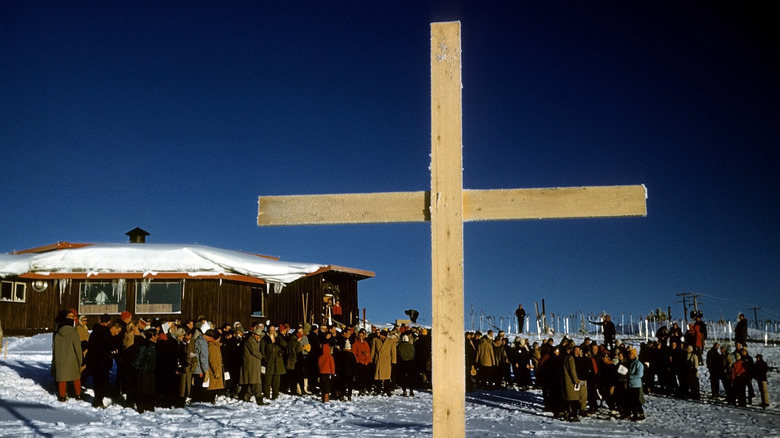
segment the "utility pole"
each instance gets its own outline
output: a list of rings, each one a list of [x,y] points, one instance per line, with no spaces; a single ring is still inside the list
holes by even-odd
[[[696,293],[692,294],[691,294],[693,299],[694,309],[694,311],[698,313],[698,305],[697,298],[701,296],[700,294],[694,294]]]
[[[687,308],[687,297],[692,294],[685,292],[681,293],[676,294],[676,296],[680,296],[682,297],[682,301],[684,312],[683,311],[684,323],[684,327],[687,327],[687,317],[688,313]],[[677,302],[680,303],[680,301]]]
[[[760,328],[758,324],[757,314],[757,310],[761,309],[759,308],[761,307],[755,307],[754,305],[754,307],[747,309],[749,310],[753,310],[754,312],[754,316],[756,327],[754,327],[758,330],[760,330]]]

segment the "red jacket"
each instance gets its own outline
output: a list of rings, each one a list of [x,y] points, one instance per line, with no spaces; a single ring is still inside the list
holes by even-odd
[[[324,343],[322,355],[319,358],[318,362],[320,374],[335,374],[335,362],[332,355],[330,353],[330,345]]]
[[[371,362],[371,355],[370,351],[371,349],[370,345],[367,341],[363,340],[362,343],[360,340],[356,340],[352,345],[352,352],[355,356],[358,363],[364,365],[369,365]]]

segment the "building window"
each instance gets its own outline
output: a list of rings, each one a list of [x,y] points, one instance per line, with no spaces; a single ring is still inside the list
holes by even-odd
[[[251,287],[251,309],[253,317],[262,317],[266,315],[264,315],[265,293],[265,286],[258,287]]]
[[[182,281],[155,281],[145,280],[136,282],[136,304],[135,309],[137,314],[154,314],[181,313],[181,309],[183,285]]]
[[[2,281],[0,288],[0,301],[26,302],[26,283],[20,282]]]
[[[80,284],[80,291],[79,312],[82,314],[118,314],[126,309],[125,279],[119,279],[111,281],[86,281]]]

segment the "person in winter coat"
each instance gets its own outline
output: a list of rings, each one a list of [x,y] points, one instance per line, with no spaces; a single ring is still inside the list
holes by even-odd
[[[238,390],[237,385],[238,378],[242,362],[243,349],[241,340],[232,329],[230,325],[226,324],[223,328],[220,338],[221,350],[225,374],[225,386],[226,392],[232,396],[237,394]]]
[[[174,407],[179,407],[181,408],[186,406],[187,397],[191,397],[192,374],[197,358],[194,354],[194,346],[192,342],[192,329],[179,327],[175,332],[175,338],[177,342],[177,354],[176,356],[177,364],[175,372],[176,386],[176,396],[174,400]]]
[[[193,332],[192,341],[195,357],[195,365],[193,371],[192,400],[200,402],[207,400],[207,395],[203,385],[206,378],[209,367],[209,353],[208,342],[204,336],[204,334],[199,328]]]
[[[599,378],[598,383],[599,391],[610,412],[613,417],[618,415],[618,405],[616,395],[616,388],[618,384],[618,374],[619,365],[613,362],[608,354],[602,354],[598,372]]]
[[[767,377],[768,367],[767,363],[763,360],[763,356],[757,353],[755,362],[752,369],[752,378],[757,381],[761,398],[761,407],[765,408],[769,406],[770,402]]]
[[[645,419],[645,415],[642,406],[644,398],[643,395],[643,383],[644,365],[638,360],[637,351],[631,347],[628,353],[629,366],[628,367],[628,381],[626,397],[626,412],[630,417],[632,421],[640,421]],[[695,352],[692,356],[696,357]]]
[[[58,400],[63,402],[67,400],[67,383],[72,383],[76,399],[81,399],[81,367],[83,362],[83,358],[80,338],[74,326],[74,320],[68,317],[68,310],[61,310],[55,320],[58,325],[53,337],[52,350],[52,375],[58,386]]]
[[[355,357],[357,363],[356,378],[356,388],[359,392],[359,395],[365,395],[370,389],[372,377],[371,368],[371,346],[366,339],[366,333],[365,329],[359,329],[355,342],[351,344],[352,352]]]
[[[744,315],[745,314],[740,313],[738,317],[738,321],[734,329],[735,343],[739,343],[743,346],[747,346],[748,334],[748,324],[747,320]]]
[[[580,415],[588,416],[587,409],[589,386],[588,381],[592,378],[590,377],[593,373],[592,364],[589,358],[584,356],[582,348],[579,346],[574,346],[572,350],[572,354],[574,358],[577,375],[580,381],[578,394],[579,398],[579,403],[578,407]]]
[[[511,385],[511,367],[506,350],[507,348],[507,340],[505,337],[504,332],[499,332],[499,335],[493,342],[494,355],[496,360],[496,366],[494,370],[493,381],[493,387],[498,388],[503,388],[505,382]]]
[[[715,398],[719,397],[719,384],[723,376],[723,371],[722,358],[720,352],[720,344],[716,342],[710,350],[708,350],[706,357],[706,366],[709,372],[709,376],[711,387],[711,396]]]
[[[112,337],[118,334],[121,330],[121,325],[116,322],[108,326],[110,319],[109,315],[102,315],[99,323],[95,325],[88,341],[88,350],[86,358],[87,369],[93,380],[94,392],[93,407],[97,407],[104,408],[103,399],[109,395],[110,387],[110,382],[109,378],[111,369],[113,365],[113,359],[119,352],[113,349]]]
[[[378,382],[378,386],[385,396],[392,396],[392,389],[390,380],[392,375],[392,367],[397,361],[395,341],[388,337],[387,330],[382,330],[377,338],[374,339],[371,350],[372,362],[375,367],[374,379]]]
[[[303,329],[299,327],[295,332],[290,332],[286,338],[287,343],[286,364],[287,387],[284,390],[290,394],[296,394],[301,395],[303,387],[301,371],[301,367],[297,361],[302,360],[303,352],[303,347],[300,341],[302,335]]]
[[[524,323],[526,315],[526,311],[523,309],[523,305],[519,304],[518,308],[515,310],[515,314],[517,322],[518,333],[523,333],[524,327]]]
[[[312,347],[307,334],[308,324],[298,325],[296,336],[301,346],[301,351],[298,355],[295,368],[297,376],[298,384],[300,386],[301,394],[303,395],[312,393],[309,389],[309,377],[310,373],[309,368],[310,363],[309,358]]]
[[[157,353],[154,345],[158,338],[158,334],[157,329],[151,328],[143,332],[144,340],[136,349],[132,360],[130,364],[135,375],[134,382],[135,386],[132,390],[132,398],[139,413],[155,410],[155,371],[157,359]]]
[[[425,328],[419,330],[419,336],[414,340],[413,344],[415,348],[415,371],[421,380],[421,382],[418,380],[424,387],[431,387],[431,381],[432,347],[432,341],[431,336]]]
[[[465,337],[465,366],[466,392],[472,392],[475,388],[475,377],[477,373],[476,364],[476,353],[477,349],[475,344],[474,335],[470,332],[466,332]]]
[[[331,353],[331,349],[330,344],[326,343],[322,345],[322,353],[318,360],[318,368],[320,375],[321,392],[322,402],[328,402],[330,397],[331,385],[331,378],[336,371],[335,366],[335,362]]]
[[[357,368],[357,361],[352,351],[352,343],[346,341],[342,350],[339,354],[339,359],[336,363],[336,374],[340,376],[339,381],[340,389],[339,387],[340,400],[346,400],[351,401],[356,378]]]
[[[405,334],[401,336],[401,340],[397,347],[397,356],[398,382],[403,391],[403,396],[414,396],[414,380],[416,379],[414,361],[415,357],[415,348],[413,344],[409,342],[409,336]]]
[[[178,342],[175,335],[175,328],[172,329],[173,333],[164,333],[161,320],[155,320],[154,326],[158,332],[158,339],[155,344],[155,348],[157,352],[157,361],[155,370],[156,392],[158,398],[157,402],[159,407],[168,408],[172,407],[175,401],[177,392],[177,381],[176,374],[177,364]]]
[[[686,346],[672,341],[670,348],[671,348],[671,366],[677,378],[677,396],[681,398],[685,398],[689,390],[688,378],[690,373],[690,367],[688,364]]]
[[[279,395],[281,376],[286,373],[285,365],[283,356],[287,348],[287,343],[282,335],[278,333],[275,325],[269,325],[267,334],[261,340],[261,350],[266,363],[266,371],[263,382],[263,390],[265,398],[273,400],[277,399]]]
[[[541,357],[538,363],[536,374],[537,376],[537,383],[541,386],[543,399],[544,409],[553,413],[554,418],[560,418],[565,409],[561,398],[561,380],[559,376],[560,349],[549,344],[545,343],[541,346]]]
[[[561,392],[568,421],[574,422],[578,421],[580,390],[580,380],[577,374],[576,365],[570,344],[563,344],[558,373],[561,380]]]
[[[203,336],[208,344],[208,367],[206,372],[208,382],[207,387],[208,391],[205,397],[205,401],[215,404],[217,395],[221,393],[225,388],[224,373],[224,365],[221,350],[221,344],[219,341],[220,334],[216,331],[210,328]]]
[[[239,392],[239,398],[245,402],[249,402],[252,395],[254,395],[257,405],[266,405],[263,399],[262,382],[262,372],[261,374],[263,356],[260,347],[260,342],[264,334],[262,327],[256,326],[250,333],[252,334],[244,340],[242,360],[242,366],[239,381],[241,388]]]
[[[81,316],[76,326],[76,329],[79,335],[81,341],[82,349],[85,358],[86,358],[90,333],[88,329],[88,318],[85,316]],[[84,377],[82,377],[82,381],[86,381]]]
[[[700,399],[700,388],[698,376],[699,359],[694,346],[689,345],[686,349],[687,353],[686,361],[687,365],[687,375],[686,379],[687,385],[687,389],[686,393],[687,397],[696,400]]]
[[[739,353],[735,353],[735,359],[731,367],[731,379],[734,396],[730,401],[733,405],[735,402],[738,406],[743,407],[747,406],[746,399],[746,392],[749,379],[747,362],[743,356]]]
[[[484,388],[492,388],[495,381],[496,369],[498,363],[495,356],[495,352],[489,335],[485,335],[481,337],[477,346],[476,361],[478,372],[478,385]]]
[[[608,349],[613,350],[615,346],[616,329],[614,324],[611,320],[611,315],[605,315],[602,322],[598,322],[590,321],[592,324],[599,325],[603,327],[604,344],[606,345]]]

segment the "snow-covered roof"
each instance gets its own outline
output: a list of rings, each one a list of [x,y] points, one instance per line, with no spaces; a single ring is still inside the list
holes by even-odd
[[[243,252],[198,245],[148,244],[128,244],[96,244],[75,248],[61,249],[39,253],[9,254],[0,254],[0,277],[15,276],[27,274],[49,275],[79,273],[87,276],[104,274],[129,273],[140,274],[146,277],[152,277],[164,273],[180,273],[190,276],[241,275],[259,279],[269,283],[287,284],[324,267],[324,265],[307,263],[285,262]]]

